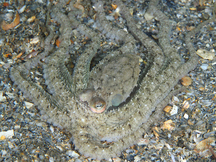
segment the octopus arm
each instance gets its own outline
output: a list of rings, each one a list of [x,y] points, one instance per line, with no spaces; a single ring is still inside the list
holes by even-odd
[[[148,131],[151,125],[159,121],[161,117],[161,115],[163,108],[167,103],[171,96],[172,96],[182,90],[181,89],[181,88],[174,91],[171,91],[163,101],[159,104],[157,106],[155,110],[150,116],[147,121],[143,123],[133,131],[128,131],[129,133],[123,137],[119,138],[116,135],[117,141],[109,143],[105,142],[102,142],[96,138],[90,135],[89,134],[88,128],[80,126],[80,124],[77,125],[71,133],[73,134],[73,141],[76,147],[83,155],[93,157],[91,158],[97,159],[99,160],[104,159],[108,160],[109,158],[118,156],[121,152],[123,149],[127,148],[137,142],[141,137],[143,133],[144,132]]]

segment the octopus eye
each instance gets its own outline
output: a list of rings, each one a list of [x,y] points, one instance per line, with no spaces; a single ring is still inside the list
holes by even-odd
[[[105,111],[106,107],[106,103],[103,99],[98,97],[95,97],[91,99],[90,102],[89,107],[90,105],[90,110],[95,113],[101,113]]]

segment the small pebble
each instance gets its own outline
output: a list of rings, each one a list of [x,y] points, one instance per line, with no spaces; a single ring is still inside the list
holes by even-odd
[[[114,160],[112,161],[117,162],[121,162],[121,159],[118,157],[112,159]]]
[[[208,138],[203,140],[199,142],[196,146],[194,150],[196,152],[200,152],[205,150],[209,148],[210,144],[215,142],[215,138],[214,137],[210,137]]]
[[[54,158],[53,157],[49,157],[49,162],[54,162]]]
[[[215,52],[208,51],[204,49],[199,49],[198,51],[197,49],[197,53],[196,51],[197,55],[198,55],[202,58],[204,59],[213,60],[215,56]]]
[[[172,104],[180,103],[179,102],[179,101],[178,97],[174,96],[172,98]]]
[[[25,5],[18,10],[20,14],[24,12],[26,8],[26,5]]]
[[[178,106],[174,105],[173,106],[170,112],[170,115],[174,115],[178,113]]]
[[[169,113],[172,108],[172,106],[166,106],[163,110],[167,113]]]
[[[127,148],[126,153],[130,154],[128,153],[133,153],[135,151],[132,149],[128,149]]]
[[[54,127],[52,126],[50,126],[50,129],[53,134],[54,131]]]
[[[80,156],[77,152],[70,150],[69,149],[66,153],[67,155],[71,157],[78,158]]]
[[[7,130],[9,131],[4,131],[0,132],[0,139],[3,140],[7,138],[12,138],[14,135],[14,130]]]
[[[11,98],[14,98],[14,93],[11,93],[7,92],[6,94],[9,98],[13,99]]]
[[[56,148],[57,148],[61,151],[63,151],[63,148],[60,146],[56,146]]]
[[[138,155],[134,157],[134,162],[139,162],[141,159]]]
[[[30,44],[36,44],[40,41],[39,37],[35,37],[31,39],[30,40]]]
[[[34,104],[30,102],[24,101],[25,104],[27,109],[30,109]]]
[[[36,16],[33,16],[28,19],[27,20],[28,23],[32,23],[36,18]]]
[[[0,91],[0,101],[2,102],[6,100],[6,98],[7,97],[3,96],[3,91]]]
[[[199,67],[203,70],[207,70],[208,68],[208,64],[203,64]]]
[[[171,131],[172,130],[175,128],[175,124],[171,119],[166,121],[163,123],[162,129],[165,130],[166,129]]]
[[[192,84],[192,79],[190,77],[186,76],[181,79],[183,81],[181,82],[183,86],[188,86]]]
[[[190,118],[189,117],[189,116],[186,112],[184,115],[185,120],[186,119]]]
[[[16,125],[15,124],[14,129],[20,129],[20,125]]]
[[[5,150],[1,150],[1,154],[3,158],[7,153],[7,151]]]
[[[183,106],[182,105],[182,110],[187,110],[190,106],[189,102],[185,100],[182,104]]]

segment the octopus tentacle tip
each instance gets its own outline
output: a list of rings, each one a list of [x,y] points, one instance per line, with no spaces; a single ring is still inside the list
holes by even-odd
[[[97,114],[104,112],[106,109],[106,103],[102,98],[98,97],[93,97],[90,101],[90,102],[89,106],[91,111],[95,113],[99,113]]]

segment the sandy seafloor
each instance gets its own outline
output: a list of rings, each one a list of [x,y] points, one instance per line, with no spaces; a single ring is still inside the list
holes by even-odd
[[[0,30],[0,36],[0,100],[0,161],[74,161],[78,162],[85,161],[97,161],[87,157],[82,156],[75,148],[70,139],[72,135],[66,131],[45,122],[40,119],[40,113],[36,106],[29,100],[25,99],[20,91],[13,84],[9,77],[9,70],[11,66],[17,62],[21,62],[30,53],[36,51],[42,51],[42,41],[47,35],[46,29],[42,27],[45,22],[47,1],[39,0],[37,1],[16,1],[4,2],[0,1],[1,20],[12,22],[17,9],[20,14],[20,22],[18,26],[7,31]],[[192,84],[186,87],[187,91],[176,95],[170,99],[171,112],[163,113],[161,122],[154,124],[149,132],[143,132],[144,134],[138,143],[123,151],[121,155],[117,158],[111,159],[108,161],[195,161],[211,161],[216,160],[215,138],[216,124],[215,110],[216,94],[216,59],[215,55],[216,41],[216,23],[212,23],[206,27],[202,28],[195,38],[194,43],[196,49],[206,50],[207,55],[213,55],[212,59],[208,59],[200,58],[199,63],[195,70],[190,72],[188,75],[192,80]],[[174,46],[185,59],[189,56],[187,52],[184,40],[185,34],[195,26],[206,19],[212,16],[213,1],[202,0],[176,0],[174,1],[162,1],[161,8],[166,15],[172,20],[171,42]],[[133,10],[139,28],[147,33],[151,33],[153,28],[156,36],[157,26],[153,23],[147,23],[144,18],[147,3],[143,0],[129,1],[130,6]]]

